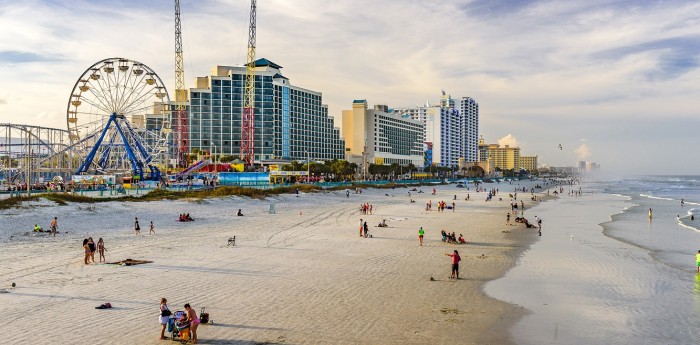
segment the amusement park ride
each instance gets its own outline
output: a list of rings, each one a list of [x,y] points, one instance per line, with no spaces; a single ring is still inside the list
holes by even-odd
[[[134,175],[141,179],[160,180],[160,171],[155,164],[164,162],[168,151],[169,134],[171,133],[170,120],[170,101],[166,88],[158,75],[149,67],[139,62],[122,58],[109,58],[95,63],[84,72],[75,84],[67,108],[67,125],[71,142],[76,148],[83,160],[76,172],[77,175],[94,174]]]
[[[75,83],[70,95],[67,107],[67,130],[22,125],[0,124],[0,135],[4,133],[5,141],[0,140],[0,179],[13,183],[22,178],[24,173],[30,181],[32,173],[49,172],[49,177],[58,176],[65,178],[72,173],[76,175],[114,175],[143,180],[160,180],[162,167],[167,168],[169,159],[172,155],[180,168],[185,167],[186,156],[189,152],[188,137],[187,91],[185,87],[180,12],[180,0],[175,0],[175,102],[171,103],[166,87],[161,79],[151,68],[140,62],[124,58],[110,58],[99,61],[84,71]],[[241,133],[240,155],[249,167],[254,163],[256,19],[256,0],[251,0],[247,58]]]

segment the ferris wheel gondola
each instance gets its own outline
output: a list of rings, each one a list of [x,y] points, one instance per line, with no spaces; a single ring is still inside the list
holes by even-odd
[[[81,174],[134,174],[143,180],[146,173],[150,171],[150,178],[158,180],[160,173],[157,165],[161,164],[167,159],[170,130],[170,101],[166,87],[158,75],[149,67],[139,62],[122,58],[110,58],[99,61],[86,70],[76,82],[69,99],[67,110],[67,124],[71,142],[79,148],[82,163],[76,173]]]

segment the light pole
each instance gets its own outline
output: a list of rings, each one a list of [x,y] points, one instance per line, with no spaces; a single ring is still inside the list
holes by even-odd
[[[214,181],[216,181],[216,177],[218,176],[217,161],[216,156],[216,145],[212,143],[213,149],[213,154],[212,159],[214,162],[214,171],[213,178],[214,176]]]
[[[307,156],[307,183],[310,183],[310,153],[305,149],[304,151],[306,152]]]

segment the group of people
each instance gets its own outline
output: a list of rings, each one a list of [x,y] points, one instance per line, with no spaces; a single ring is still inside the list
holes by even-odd
[[[445,208],[454,210],[452,211],[454,212],[456,206],[454,202],[452,202],[452,206],[447,206],[447,203],[443,201],[441,201],[437,203],[437,208],[438,212],[444,212]]]
[[[33,232],[43,233],[45,232],[51,234],[55,237],[55,236],[58,231],[57,232],[58,224],[57,217],[54,217],[50,224],[50,230],[45,231],[42,227],[37,224],[34,225]]]
[[[134,230],[136,235],[139,235],[140,233],[140,225],[137,217],[135,217]],[[155,230],[154,225],[152,220],[150,223],[149,230],[149,234],[151,233],[155,233]]]
[[[366,238],[369,236],[368,231],[368,225],[366,221],[363,221],[363,219],[360,219],[359,228],[359,236],[362,237]]]
[[[369,214],[373,214],[373,205],[372,205],[368,203],[365,203],[360,206],[360,211],[363,212],[361,213],[366,215]]]
[[[527,229],[528,228],[532,228],[537,227],[539,236],[541,236],[541,227],[542,221],[539,217],[535,216],[535,222],[534,224],[529,222],[529,220],[523,217],[517,217],[515,218],[515,222],[520,223],[524,223]],[[509,225],[510,219],[510,212],[507,216],[507,222]]]
[[[179,215],[179,221],[184,222],[190,221],[194,221],[193,217],[192,219],[189,213],[184,213]]]
[[[457,238],[455,232],[450,233],[445,231],[446,230],[442,230],[441,233],[443,242],[459,244],[464,244],[468,243],[464,240],[462,233]]]
[[[180,330],[184,331],[186,330],[191,332],[193,344],[196,344],[198,340],[197,333],[197,329],[201,321],[194,309],[188,303],[184,305],[185,312],[179,320],[174,320]],[[168,338],[165,335],[166,328],[171,318],[172,313],[167,306],[167,298],[161,298],[159,320],[161,325],[160,340],[164,340]]]
[[[100,262],[106,261],[104,253],[106,250],[103,239],[100,237],[97,243],[94,242],[92,237],[83,240],[84,258],[84,264],[88,265],[91,262],[95,263],[94,254],[96,250],[99,254],[99,258]]]

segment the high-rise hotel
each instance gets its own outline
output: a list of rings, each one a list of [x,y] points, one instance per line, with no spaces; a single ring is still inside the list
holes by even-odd
[[[291,85],[289,79],[281,74],[281,66],[266,59],[260,59],[255,62],[256,71],[255,80],[255,98],[254,161],[276,160],[304,160],[308,158],[321,160],[344,159],[345,144],[334,124],[333,118],[328,116],[328,107],[322,103],[322,93]],[[238,156],[240,152],[242,107],[244,94],[245,66],[214,66],[211,71],[211,76],[197,77],[195,88],[190,89],[190,105],[188,113],[188,141],[186,145],[191,150],[212,151],[219,155],[231,155]]]
[[[354,100],[351,110],[342,110],[342,126],[343,136],[346,141],[346,160],[364,166],[363,158],[367,159],[367,164],[388,165],[393,164],[423,166],[423,147],[424,127],[421,122],[390,112],[386,105],[375,105],[374,109],[369,109],[366,100]]]
[[[423,138],[425,146],[425,166],[433,165],[446,166],[457,166],[460,158],[470,162],[478,162],[478,127],[479,111],[478,104],[472,97],[463,97],[458,106],[455,101],[450,95],[446,95],[443,91],[439,105],[431,105],[427,102],[425,106],[393,109],[395,113],[407,116],[424,124],[425,131]]]

